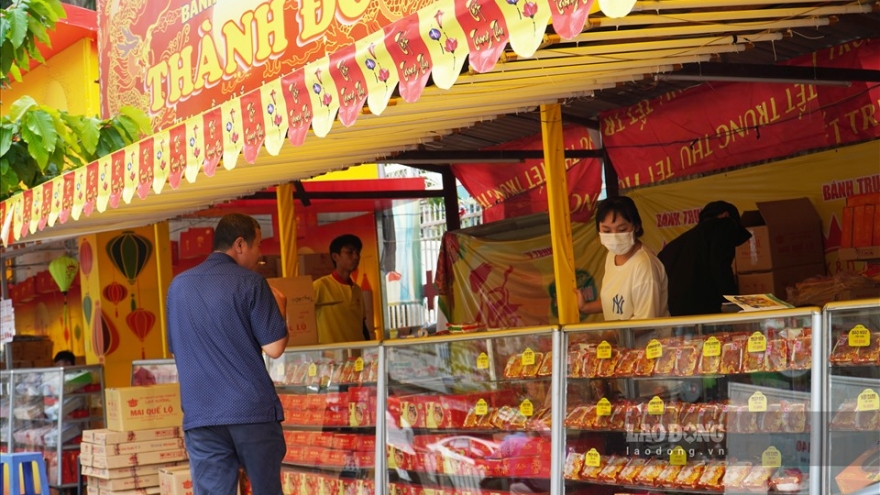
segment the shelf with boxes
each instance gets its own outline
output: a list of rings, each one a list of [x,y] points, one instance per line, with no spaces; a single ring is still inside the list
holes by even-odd
[[[0,435],[0,450],[11,452],[40,452],[46,460],[47,473],[50,486],[57,488],[73,486],[77,478],[77,460],[83,430],[102,427],[105,419],[103,376],[103,366],[72,366],[68,367],[17,369],[0,372],[3,396],[0,400],[0,421],[2,428]]]
[[[385,342],[385,428],[384,443],[387,466],[385,481],[389,493],[476,493],[507,494],[515,490],[528,489],[530,494],[550,491],[552,443],[551,427],[554,355],[554,331],[548,327],[516,331],[501,331]]]
[[[880,386],[880,298],[858,302],[832,303],[826,307],[823,324],[826,354],[823,358],[823,365],[827,367],[827,379],[828,387],[823,408],[828,411],[824,442],[823,462],[827,470],[823,492],[830,495],[845,495],[872,486],[876,492],[880,469]]]
[[[614,486],[614,493],[665,492],[685,493],[807,492],[818,482],[817,453],[809,453],[819,434],[810,421],[816,406],[810,399],[821,384],[812,367],[817,349],[811,334],[820,322],[818,309],[804,309],[733,315],[578,326],[566,328],[565,431],[564,493],[590,493],[591,487]],[[594,488],[600,494],[611,488]]]
[[[283,461],[282,480],[286,493],[295,494],[330,493],[372,493],[375,486],[376,467],[377,384],[379,377],[379,350],[377,345],[365,343],[328,346],[290,347],[277,359],[268,359],[267,364],[270,376],[275,384],[284,412],[285,419],[283,423],[287,452]],[[353,492],[340,490],[358,490]]]

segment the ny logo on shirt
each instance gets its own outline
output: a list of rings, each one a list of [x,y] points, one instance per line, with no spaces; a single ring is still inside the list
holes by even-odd
[[[612,301],[613,305],[613,312],[616,314],[623,314],[623,307],[625,300],[621,294],[616,294]]]

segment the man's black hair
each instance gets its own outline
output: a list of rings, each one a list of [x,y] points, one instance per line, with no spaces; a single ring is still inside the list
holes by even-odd
[[[213,250],[224,252],[231,248],[237,238],[242,237],[249,246],[250,246],[255,239],[257,230],[261,230],[259,223],[251,216],[240,213],[230,213],[222,217],[217,226],[214,233],[214,237]]]
[[[68,350],[64,350],[58,352],[55,356],[53,362],[57,363],[59,361],[65,361],[71,364],[71,365],[75,364],[76,359],[74,354]]]

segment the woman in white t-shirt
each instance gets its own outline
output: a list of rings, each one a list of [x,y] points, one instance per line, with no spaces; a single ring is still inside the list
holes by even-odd
[[[578,305],[582,313],[603,313],[605,321],[655,318],[669,316],[667,301],[668,297],[666,272],[663,265],[652,251],[642,244],[639,238],[644,232],[638,210],[631,197],[619,196],[600,201],[597,206],[596,223],[602,245],[608,249],[599,300],[584,302],[582,296],[578,290]]]

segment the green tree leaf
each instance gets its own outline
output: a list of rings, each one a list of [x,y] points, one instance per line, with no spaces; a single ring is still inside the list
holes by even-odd
[[[3,124],[0,128],[0,156],[5,156],[9,149],[12,143],[12,125],[8,124]]]
[[[80,137],[80,142],[84,150],[89,156],[85,157],[89,160],[95,155],[100,136],[100,121],[95,118],[83,118],[80,123],[80,128],[77,130]]]
[[[11,121],[20,121],[25,113],[32,108],[37,106],[36,101],[31,97],[26,95],[21,97],[10,105],[8,116]]]
[[[133,120],[139,129],[139,134],[149,134],[152,130],[152,125],[148,115],[141,109],[131,106],[124,106],[119,109],[120,115],[123,115]],[[136,135],[134,139],[140,139],[140,135]]]
[[[29,149],[36,144],[41,144],[47,153],[52,153],[55,149],[58,137],[52,117],[44,110],[37,109],[27,113],[23,119],[24,125],[22,132],[24,137],[24,130],[27,129],[40,138],[40,143],[35,143],[27,139]]]
[[[46,2],[42,0],[31,0],[30,3],[31,11],[32,15],[36,15],[54,25],[60,17],[53,8]]]
[[[36,40],[51,47],[51,40],[48,34],[46,27],[39,20],[34,17],[28,17],[28,27],[31,32]]]
[[[9,33],[7,34],[15,49],[21,46],[28,32],[28,13],[21,7],[15,8],[15,7],[7,10],[7,17],[9,20]]]

